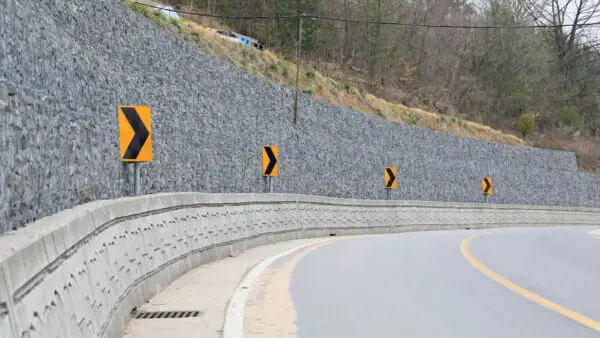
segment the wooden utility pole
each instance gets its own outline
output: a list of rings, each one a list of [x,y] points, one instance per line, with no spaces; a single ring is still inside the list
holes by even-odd
[[[298,112],[299,95],[300,87],[299,89],[300,83],[300,66],[301,52],[302,30],[303,18],[304,14],[298,16],[298,35],[296,55],[296,64],[297,68],[296,81],[296,92],[294,110],[294,124],[297,124]]]

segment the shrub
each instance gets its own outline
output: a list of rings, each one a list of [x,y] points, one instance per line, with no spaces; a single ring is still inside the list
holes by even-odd
[[[302,93],[311,95],[313,94],[313,90],[311,89],[306,89],[302,91]]]
[[[558,127],[568,127],[571,129],[578,130],[583,126],[583,122],[580,116],[577,112],[574,106],[568,104],[563,106],[558,110],[557,115],[557,121]]]
[[[353,93],[353,88],[354,88],[353,84],[349,83],[344,83],[344,88],[346,91],[347,92],[351,94]]]
[[[269,69],[273,72],[277,72],[278,70],[278,68],[276,64],[271,64]]]
[[[175,18],[170,18],[170,23],[175,26],[179,28],[180,28],[180,20],[178,20]]]
[[[151,16],[148,17],[151,22],[164,28],[166,28],[168,27],[166,19],[168,18],[165,15],[159,11],[153,11],[154,16],[150,17]]]
[[[162,11],[157,10],[153,12],[156,18],[157,17],[159,19],[163,19],[167,17],[161,12]]]
[[[523,114],[519,117],[518,124],[518,129],[521,133],[523,138],[525,138],[528,133],[534,129],[535,125],[533,116],[530,114]]]
[[[148,8],[147,7],[137,3],[133,2],[128,4],[130,5],[129,6],[133,11],[143,15],[144,16],[148,18],[150,14],[150,12]]]
[[[414,114],[410,114],[407,119],[407,123],[414,126],[415,125],[417,124],[420,119],[420,117],[418,115]]]
[[[312,70],[308,70],[306,73],[306,75],[307,79],[311,80],[315,78],[316,75],[314,71]]]

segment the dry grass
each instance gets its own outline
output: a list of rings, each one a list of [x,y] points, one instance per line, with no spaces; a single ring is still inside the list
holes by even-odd
[[[589,137],[575,137],[563,135],[558,132],[544,135],[536,135],[532,137],[531,142],[536,147],[570,151],[575,152],[577,156],[578,167],[580,171],[600,173],[600,147],[598,147],[600,139]]]
[[[442,115],[384,100],[365,92],[354,84],[349,82],[343,83],[334,80],[311,68],[303,67],[301,69],[301,90],[320,99],[364,113],[377,115],[395,122],[407,123],[415,126],[467,137],[475,138],[493,142],[516,145],[528,145],[523,140],[513,135],[502,132],[480,124],[461,120],[457,117]],[[295,87],[296,69],[295,64],[269,50],[263,52],[220,37],[216,30],[202,26],[208,24],[219,29],[227,29],[215,22],[195,21],[187,17],[183,17],[176,30],[182,38],[189,42],[194,43],[211,55],[235,65],[244,71],[278,84],[290,87]],[[161,26],[173,24],[164,18],[156,18],[143,12],[146,8],[133,8]],[[129,0],[125,1],[130,4]]]

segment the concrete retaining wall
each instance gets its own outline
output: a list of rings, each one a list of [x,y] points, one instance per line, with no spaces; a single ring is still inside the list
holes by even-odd
[[[378,233],[423,230],[509,226],[532,226],[600,224],[600,210],[551,207],[415,202],[350,200],[296,195],[256,195],[252,194],[220,195],[182,193],[154,195],[94,202],[42,219],[28,227],[0,236],[0,337],[119,337],[128,322],[131,310],[155,294],[182,274],[199,265],[257,245],[296,238],[363,233]]]

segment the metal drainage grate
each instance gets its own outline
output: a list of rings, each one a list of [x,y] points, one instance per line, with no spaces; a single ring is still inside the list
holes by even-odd
[[[164,312],[137,312],[133,315],[135,319],[157,319],[178,318],[187,318],[203,316],[201,311],[166,311]]]

